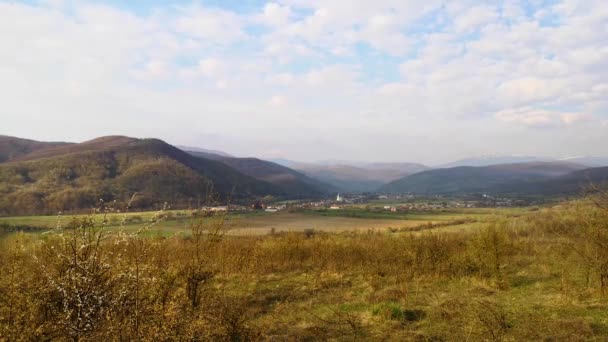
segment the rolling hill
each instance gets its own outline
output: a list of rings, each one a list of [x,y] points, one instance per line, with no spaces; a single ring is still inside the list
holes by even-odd
[[[78,144],[73,144],[35,151],[0,165],[0,214],[55,213],[59,211],[84,209],[94,206],[100,199],[118,201],[117,207],[122,207],[134,193],[139,193],[132,206],[139,208],[154,208],[166,202],[174,206],[198,203],[205,200],[211,192],[237,200],[267,195],[286,196],[291,195],[279,187],[246,175],[220,162],[193,156],[158,139],[141,139],[114,136],[100,138]]]
[[[430,170],[414,174],[389,183],[379,188],[380,192],[397,193],[438,194],[456,194],[498,191],[505,192],[510,186],[519,187],[523,184],[531,184],[555,177],[565,176],[586,168],[585,166],[571,163],[555,162],[533,162],[527,163],[503,164],[479,167],[465,166]]]
[[[8,136],[0,135],[0,163],[10,161],[24,156],[37,151],[50,149],[68,145],[71,143],[59,142],[43,142]]]

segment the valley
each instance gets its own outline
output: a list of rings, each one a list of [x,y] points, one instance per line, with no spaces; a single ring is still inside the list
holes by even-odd
[[[0,163],[0,340],[72,339],[81,340],[117,339],[168,340],[179,339],[233,341],[278,340],[331,341],[439,340],[591,340],[608,335],[605,295],[606,231],[608,194],[604,191],[608,168],[553,160],[532,160],[513,163],[435,168],[413,163],[368,163],[338,166],[279,164],[257,158],[240,158],[224,152],[190,147],[182,150],[161,140],[108,136],[77,144],[37,142],[9,137],[0,139],[4,161]]]

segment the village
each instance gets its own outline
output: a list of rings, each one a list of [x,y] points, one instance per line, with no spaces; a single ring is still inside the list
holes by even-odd
[[[290,212],[312,210],[327,210],[336,211],[347,209],[383,210],[389,212],[413,212],[471,208],[506,208],[519,207],[540,204],[529,200],[500,197],[484,194],[471,195],[467,197],[453,197],[436,195],[432,196],[425,196],[409,194],[396,195],[382,194],[338,194],[333,197],[322,199],[312,200],[268,201],[258,200],[248,205],[242,205],[205,206],[200,209],[205,212],[257,212],[276,213],[286,211]]]

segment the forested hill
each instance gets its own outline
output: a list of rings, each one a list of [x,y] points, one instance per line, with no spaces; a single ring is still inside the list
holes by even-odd
[[[40,149],[0,164],[0,214],[27,214],[50,213],[91,208],[101,199],[108,201],[117,201],[117,208],[123,207],[134,193],[138,194],[132,205],[136,208],[154,208],[166,202],[174,206],[184,206],[188,203],[200,203],[213,194],[236,201],[269,195],[289,197],[289,193],[277,186],[246,175],[220,162],[193,156],[158,139],[139,139],[112,136],[105,137],[82,143],[59,146],[49,149]]]

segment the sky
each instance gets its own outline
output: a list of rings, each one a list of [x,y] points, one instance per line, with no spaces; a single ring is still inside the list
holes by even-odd
[[[298,160],[408,161],[434,164],[477,155],[510,154],[561,157],[581,155],[608,156],[608,7],[603,0],[524,1],[384,0],[280,0],[273,2],[246,0],[170,1],[151,0],[66,1],[0,1],[0,134],[47,141],[83,141],[105,135],[161,138],[169,143],[222,150],[235,155]]]

